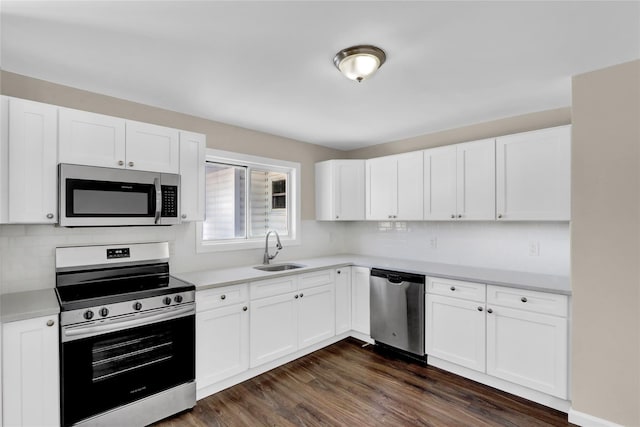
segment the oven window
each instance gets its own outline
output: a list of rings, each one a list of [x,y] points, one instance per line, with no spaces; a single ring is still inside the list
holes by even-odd
[[[155,187],[151,184],[144,184],[117,182],[72,179],[66,179],[66,191],[67,195],[66,206],[67,216],[76,217],[142,217],[153,216],[155,211]]]
[[[63,426],[68,426],[117,407],[194,380],[195,376],[195,315],[180,318],[68,342],[61,343],[61,380],[62,422]]]

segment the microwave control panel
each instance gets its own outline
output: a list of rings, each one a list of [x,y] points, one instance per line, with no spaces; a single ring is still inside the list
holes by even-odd
[[[178,187],[174,186],[162,185],[161,189],[162,195],[162,202],[161,217],[177,217],[178,215],[177,208],[178,210]]]

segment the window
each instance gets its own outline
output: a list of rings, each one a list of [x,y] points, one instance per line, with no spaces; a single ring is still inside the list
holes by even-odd
[[[199,252],[260,247],[264,244],[264,237],[270,229],[277,231],[282,241],[298,243],[297,232],[299,228],[299,177],[300,165],[296,163],[213,150],[207,150],[207,156],[205,186],[205,221],[197,226]]]

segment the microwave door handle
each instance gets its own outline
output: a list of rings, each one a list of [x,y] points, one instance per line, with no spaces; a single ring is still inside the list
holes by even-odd
[[[160,184],[160,180],[159,178],[155,178],[154,180],[154,184],[156,193],[156,202],[155,219],[154,223],[157,225],[160,219],[162,203],[162,193]]]

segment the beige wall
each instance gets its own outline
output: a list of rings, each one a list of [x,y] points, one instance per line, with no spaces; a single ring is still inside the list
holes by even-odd
[[[207,134],[207,147],[297,162],[301,162],[302,208],[302,219],[315,219],[314,166],[315,162],[343,156],[343,152],[316,145],[310,144],[217,122],[184,114],[64,86],[4,71],[0,71],[0,93],[11,96],[119,117]]]
[[[571,123],[571,108],[562,108],[506,118],[425,135],[350,151],[347,154],[349,158],[358,158],[365,159],[387,155],[418,150],[457,143],[470,141],[533,130],[569,124]]]
[[[640,426],[640,276],[639,272],[640,250],[640,60],[576,76],[573,80],[573,94],[571,272],[573,293],[572,370],[572,405],[574,410],[628,426]]]

